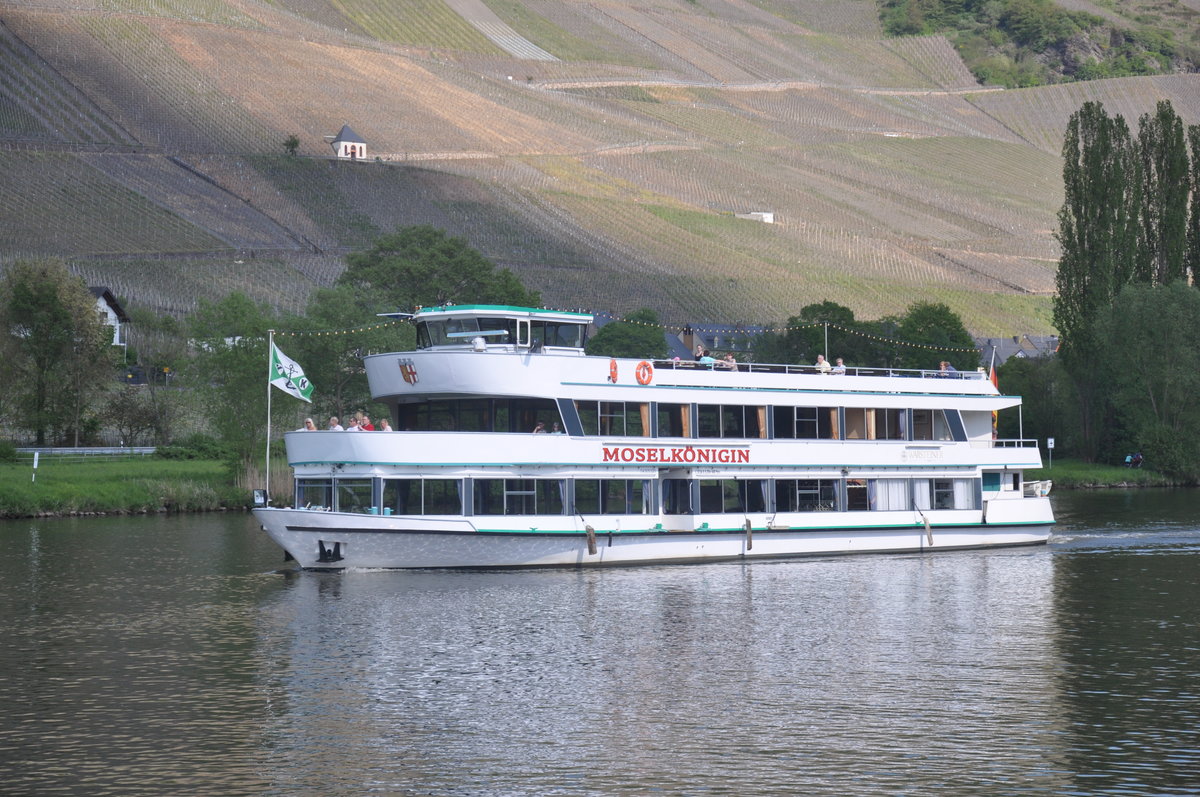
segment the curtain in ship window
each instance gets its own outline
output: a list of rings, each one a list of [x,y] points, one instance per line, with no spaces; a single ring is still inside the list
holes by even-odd
[[[874,487],[875,492],[871,502],[871,510],[888,511],[905,510],[909,508],[909,484],[907,479],[879,479],[870,481],[870,486]]]
[[[974,498],[974,479],[954,479],[954,508],[959,509],[971,509],[976,508]]]
[[[931,509],[931,487],[929,479],[913,479],[913,494],[915,502],[915,508],[920,510],[927,511]]]
[[[650,417],[650,405],[647,403],[640,403],[638,405],[641,422],[641,432],[642,436],[650,436],[652,429]]]

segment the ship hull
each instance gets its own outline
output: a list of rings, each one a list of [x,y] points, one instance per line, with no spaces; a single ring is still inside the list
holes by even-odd
[[[590,535],[585,531],[550,531],[476,530],[465,521],[370,517],[358,515],[281,509],[254,510],[268,535],[305,569],[381,568],[386,569],[559,567],[591,567],[852,554],[923,552],[1046,544],[1053,522],[1034,522],[1003,525],[971,524],[926,527],[921,523],[890,527],[854,528],[752,529],[748,535],[744,530],[697,530],[597,531]]]

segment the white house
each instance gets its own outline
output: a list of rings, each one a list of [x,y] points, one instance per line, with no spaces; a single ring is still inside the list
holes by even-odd
[[[113,337],[112,346],[122,346],[126,343],[123,333],[122,324],[129,322],[129,318],[109,288],[102,286],[92,286],[88,288],[95,298],[97,311],[101,314],[105,323],[113,328]]]
[[[331,143],[336,157],[344,159],[357,160],[366,159],[366,148],[364,140],[347,125],[343,125],[340,131]]]

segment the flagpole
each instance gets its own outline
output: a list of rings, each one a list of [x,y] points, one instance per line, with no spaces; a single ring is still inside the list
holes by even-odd
[[[264,494],[265,506],[270,506],[270,441],[271,419],[272,381],[274,377],[272,370],[272,354],[274,350],[273,338],[274,330],[269,328],[268,333],[268,378],[266,387],[267,391],[266,445],[266,453],[265,464],[266,480]]]

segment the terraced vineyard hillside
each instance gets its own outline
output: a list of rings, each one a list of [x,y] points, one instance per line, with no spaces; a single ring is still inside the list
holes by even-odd
[[[291,310],[340,273],[343,254],[402,224],[429,223],[459,235],[519,275],[552,305],[625,311],[649,305],[669,322],[779,322],[805,305],[828,299],[850,306],[862,319],[896,313],[919,299],[945,301],[980,334],[1047,333],[1057,254],[1053,233],[1061,197],[1059,145],[1067,118],[1084,101],[1097,99],[1132,122],[1167,98],[1188,124],[1200,122],[1200,79],[1193,75],[1112,80],[1006,92],[978,85],[942,37],[883,39],[874,3],[857,0],[600,0],[301,0],[284,4],[261,0],[0,0],[0,263],[28,255],[62,255],[92,283],[108,284],[129,301],[176,314],[237,288]],[[346,123],[366,140],[368,156],[361,162],[334,161],[328,141]],[[283,142],[293,134],[300,142],[296,158],[286,156]],[[738,217],[753,212],[773,213],[774,224]]]

